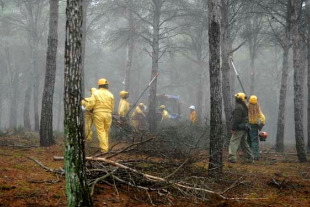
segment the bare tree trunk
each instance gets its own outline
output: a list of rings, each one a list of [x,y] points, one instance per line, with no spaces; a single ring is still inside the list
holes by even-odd
[[[24,127],[25,130],[31,130],[31,124],[29,111],[30,109],[30,103],[32,88],[32,86],[29,80],[28,79],[29,84],[28,82],[25,94],[24,107],[23,115]]]
[[[255,64],[255,57],[254,55],[250,55],[250,94],[248,95],[253,95],[254,93],[255,75],[255,68],[254,70]]]
[[[127,45],[127,55],[126,66],[125,70],[124,89],[125,91],[129,91],[130,77],[131,70],[132,66],[132,62],[134,50],[134,30],[135,30],[134,26],[132,10],[128,9],[128,22],[130,30],[130,34],[129,39]],[[131,0],[130,3],[131,5]]]
[[[41,119],[40,126],[40,146],[46,147],[50,146],[54,144],[53,131],[53,101],[55,81],[56,71],[57,48],[58,40],[57,28],[58,26],[58,6],[59,0],[50,0],[50,11],[48,43],[46,61],[46,68],[44,89],[42,99]]]
[[[11,90],[11,94],[10,109],[10,121],[9,128],[15,130],[17,127],[17,95],[18,81],[18,74],[16,71],[14,75],[12,82],[13,81],[12,83],[16,83]]]
[[[64,87],[64,104],[65,116],[64,121],[66,134],[65,135],[66,140],[65,149],[65,165],[67,206],[73,207],[78,206],[83,206],[87,207],[92,205],[89,188],[87,184],[85,163],[84,134],[84,127],[82,110],[80,106],[82,85],[82,39],[82,33],[83,11],[82,0],[67,0],[66,17],[67,17],[66,26],[65,56]]]
[[[152,49],[153,47],[152,56],[152,63],[151,80],[155,77],[158,72],[159,51],[159,27],[161,10],[162,4],[162,0],[152,0],[153,2],[154,7],[153,26],[153,34]],[[150,132],[155,132],[157,128],[156,111],[156,98],[157,84],[157,80],[156,78],[150,87],[149,108],[148,121],[149,119],[149,128]]]
[[[201,121],[202,108],[203,96],[203,66],[201,61],[199,65],[198,64],[199,70],[198,76],[199,75],[196,88],[196,105],[197,123],[200,123]]]
[[[87,30],[87,10],[89,5],[91,1],[92,0],[83,0],[83,23],[82,28],[83,32],[82,41],[82,74],[82,97],[85,97],[85,63],[86,44]]]
[[[293,54],[294,76],[294,111],[295,129],[295,133],[296,145],[298,160],[301,162],[306,162],[307,160],[305,151],[303,125],[303,84],[302,69],[300,66],[300,62],[299,39],[298,16],[297,12],[298,8],[298,0],[291,0],[292,16],[292,30],[293,50]]]
[[[222,149],[223,145],[222,126],[222,92],[220,61],[221,29],[220,21],[221,15],[220,4],[220,0],[209,0],[209,35],[210,67],[210,100],[211,107],[210,132],[210,154],[208,171],[210,176],[217,177],[221,175],[222,171]]]
[[[287,89],[288,79],[288,74],[289,64],[288,62],[290,45],[290,27],[292,15],[291,11],[291,7],[290,0],[287,0],[286,22],[285,30],[285,34],[284,38],[282,42],[283,53],[282,70],[282,74],[280,90],[279,106],[278,117],[277,127],[276,146],[276,151],[279,152],[283,152],[284,150],[284,134],[285,124],[286,102]]]
[[[14,65],[11,58],[11,54],[9,45],[6,45],[5,47],[6,63],[6,67],[8,76],[9,88],[9,108],[10,112],[9,123],[9,128],[13,130],[17,129],[16,128],[16,119],[17,111],[16,113],[17,107],[16,109],[17,103],[16,96],[16,92],[18,85],[17,79],[17,75],[16,68],[12,65]]]
[[[63,112],[63,96],[61,95],[59,95],[59,100],[57,110],[58,108],[57,115],[58,116],[57,123],[57,130],[60,131],[62,130],[62,127],[61,127],[63,124],[63,122],[61,118],[62,118]]]
[[[36,69],[34,69],[35,73],[33,83],[33,90],[34,107],[34,129],[35,131],[39,131],[39,110],[38,112],[39,104],[39,76],[40,75],[36,74],[38,70]],[[37,68],[37,60],[35,60],[35,66],[33,67]],[[35,57],[34,57],[35,59],[37,58]]]
[[[308,29],[307,38],[307,64],[308,62],[307,68],[308,73],[307,80],[308,96],[308,100],[307,117],[307,133],[308,137],[307,144],[307,152],[310,153],[310,0],[307,0],[306,5],[307,22],[307,31]]]
[[[285,123],[286,103],[287,86],[288,78],[288,70],[289,64],[288,66],[289,46],[289,41],[287,36],[284,41],[283,54],[282,76],[281,81],[280,92],[279,105],[278,120],[277,127],[276,146],[276,151],[279,152],[283,152],[284,150],[284,129]]]
[[[229,53],[231,50],[231,41],[229,36],[228,19],[228,6],[227,1],[223,0],[221,0],[222,5],[221,10],[222,14],[221,25],[222,41],[221,48],[222,54],[221,52],[222,66],[222,86],[223,96],[224,108],[226,123],[226,130],[227,130],[225,142],[229,144],[229,137],[231,136],[231,132],[232,124],[231,122],[232,118],[232,98],[230,80],[230,70],[229,57]]]

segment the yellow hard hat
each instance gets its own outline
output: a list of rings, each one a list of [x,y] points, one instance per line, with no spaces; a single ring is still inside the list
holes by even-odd
[[[120,91],[120,93],[119,93],[121,98],[123,98],[128,95],[128,92],[126,91]]]
[[[249,99],[249,103],[252,104],[257,104],[258,100],[257,96],[253,95],[251,95]]]
[[[139,103],[140,108],[141,107],[144,107],[144,104],[143,103]]]
[[[108,85],[109,84],[107,80],[104,78],[102,78],[98,80],[98,86],[101,85]]]
[[[95,88],[91,88],[90,91],[92,95],[97,89]]]
[[[162,105],[158,108],[163,109],[167,108],[164,106],[166,105]]]
[[[245,93],[241,92],[240,92],[236,94],[235,93],[235,97],[238,99],[242,99],[240,100],[244,101],[246,100],[246,96]]]

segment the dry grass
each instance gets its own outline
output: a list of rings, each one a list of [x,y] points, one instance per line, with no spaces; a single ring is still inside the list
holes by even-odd
[[[296,155],[263,154],[261,160],[252,164],[243,163],[239,161],[235,164],[226,163],[227,158],[226,151],[224,154],[224,173],[221,179],[217,180],[209,180],[210,188],[219,191],[225,191],[224,196],[231,198],[242,198],[239,200],[226,200],[220,199],[216,196],[210,196],[208,201],[203,202],[194,198],[192,199],[173,196],[168,194],[162,197],[155,193],[150,193],[125,186],[118,186],[117,192],[113,186],[102,184],[97,184],[93,198],[95,206],[151,206],[150,196],[153,201],[155,206],[267,206],[310,206],[310,167],[309,163],[298,163]],[[52,160],[54,155],[63,155],[64,148],[62,138],[57,138],[57,144],[49,148],[32,147],[34,148],[11,147],[14,145],[38,145],[38,138],[32,134],[24,135],[13,135],[9,137],[0,137],[0,145],[8,145],[10,147],[0,146],[0,206],[66,206],[65,185],[64,177],[59,177],[51,173],[47,172],[28,158],[29,156],[34,157],[49,168],[58,168],[63,167],[63,162],[58,162]],[[195,163],[195,167],[188,169],[184,169],[181,173],[191,173],[189,179],[199,179],[199,176],[204,175],[207,177],[207,160]]]

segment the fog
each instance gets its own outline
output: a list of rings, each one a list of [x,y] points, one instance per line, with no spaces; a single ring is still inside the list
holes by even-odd
[[[35,130],[35,110],[40,115],[45,73],[49,12],[49,2],[45,0],[2,0],[0,11],[0,58],[0,129],[19,128],[26,128],[25,116],[29,115],[31,130]],[[272,18],[268,12],[261,14],[261,9],[256,6],[259,16],[252,17],[255,13],[250,1],[231,1],[237,9],[240,5],[240,10],[232,10],[231,15],[235,12],[239,12],[231,25],[231,37],[232,49],[239,47],[233,54],[233,60],[247,94],[249,97],[251,88],[251,54],[249,49],[251,44],[247,38],[248,31],[257,35],[260,41],[255,49],[254,64],[254,86],[253,94],[257,95],[262,110],[266,118],[266,124],[264,128],[269,134],[268,142],[274,144],[276,140],[283,53],[281,45],[275,40],[278,34],[283,35],[283,30],[277,21],[278,15]],[[162,30],[169,30],[168,26],[173,29],[166,33],[167,37],[160,44],[162,51],[158,69],[159,73],[157,89],[157,94],[177,95],[182,106],[182,118],[188,119],[190,105],[198,105],[197,101],[201,100],[201,124],[209,123],[210,117],[210,92],[208,44],[208,27],[203,28],[198,24],[202,17],[195,17],[184,15],[170,20]],[[125,88],[124,83],[128,49],[128,25],[126,9],[120,8],[123,2],[104,1],[92,0],[88,6],[87,12],[85,61],[84,65],[85,97],[90,96],[89,89],[97,86],[98,78],[105,78],[110,82],[109,89],[114,95],[115,99],[115,113],[119,102],[119,92]],[[132,104],[147,86],[151,79],[152,58],[150,45],[139,36],[135,36],[129,86],[129,100]],[[63,99],[64,73],[65,17],[65,1],[59,1],[57,67],[53,109],[53,127],[55,131],[63,131],[63,118],[64,114]],[[294,130],[293,58],[291,49],[289,55],[289,69],[285,119],[285,143],[295,143]],[[194,11],[208,17],[207,8],[202,1],[188,1],[188,6],[192,6]],[[231,66],[232,94],[243,91]],[[249,18],[261,18],[260,29],[250,28],[246,25]],[[307,92],[306,73],[304,73],[304,125],[307,126],[306,118]],[[200,45],[191,41],[196,38],[188,33],[198,32],[198,28],[202,28]],[[153,30],[146,26],[135,16],[140,31]],[[202,76],[202,96],[197,98],[198,82]],[[301,55],[301,67],[306,71],[307,61],[305,55]],[[197,49],[200,46],[202,72],[198,63]],[[26,93],[31,87],[31,97],[27,103]],[[256,1],[267,6],[271,2],[267,1]],[[141,101],[147,102],[148,90]],[[285,8],[275,8],[280,12],[285,13]],[[253,20],[248,21],[254,25]],[[145,5],[150,4],[148,0]],[[251,6],[251,10],[246,9]],[[223,121],[225,116],[223,111]]]

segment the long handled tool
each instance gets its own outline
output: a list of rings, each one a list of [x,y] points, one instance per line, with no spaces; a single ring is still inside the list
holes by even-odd
[[[231,56],[230,60],[233,67],[238,80],[241,87],[244,93],[245,94],[246,94],[245,90],[242,84],[238,73],[234,65],[232,57]]]
[[[147,86],[140,95],[137,99],[136,101],[132,106],[128,112],[127,115],[128,116],[132,110],[133,109],[134,109],[136,105],[145,92],[151,85],[154,81],[159,75],[159,73],[157,73],[154,77],[149,83]]]

